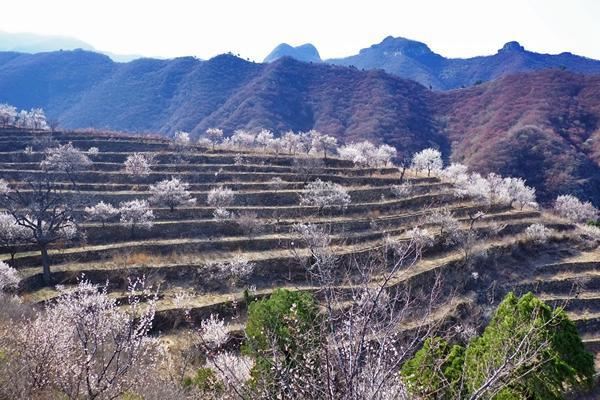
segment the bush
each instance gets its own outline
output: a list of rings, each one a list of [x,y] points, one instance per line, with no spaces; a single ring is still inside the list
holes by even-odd
[[[185,387],[193,387],[203,392],[212,392],[221,393],[224,391],[224,387],[223,382],[219,380],[214,371],[210,368],[205,367],[198,369],[193,377],[185,377],[183,382]]]
[[[586,351],[574,323],[570,321],[562,309],[553,309],[530,293],[519,298],[510,292],[498,307],[492,319],[481,335],[472,339],[465,348],[457,345],[453,346],[438,338],[429,339],[413,358],[403,365],[401,372],[409,391],[420,398],[433,399],[478,398],[541,400],[546,399],[562,399],[565,386],[571,389],[586,389],[592,387],[594,372],[594,357]],[[477,393],[479,397],[471,397]]]
[[[291,291],[284,289],[276,289],[269,298],[253,302],[248,309],[248,319],[245,330],[246,340],[242,348],[243,353],[256,359],[256,364],[252,372],[252,378],[255,384],[266,381],[270,382],[275,381],[282,368],[286,373],[288,379],[293,379],[294,371],[305,368],[309,365],[319,365],[306,362],[313,357],[319,340],[319,321],[318,304],[313,295],[307,292]],[[302,376],[301,372],[296,376]]]
[[[548,236],[551,230],[547,228],[542,224],[531,224],[525,231],[525,236],[527,240],[537,244],[542,244],[548,242]]]
[[[391,193],[397,198],[405,198],[409,196],[413,193],[414,188],[412,183],[406,182],[405,183],[398,185],[393,185],[391,188]]]

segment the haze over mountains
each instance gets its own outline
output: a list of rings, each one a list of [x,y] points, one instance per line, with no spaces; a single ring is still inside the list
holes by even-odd
[[[205,61],[190,57],[167,60],[141,59],[126,63],[115,63],[108,56],[81,50],[32,54],[0,52],[0,102],[10,103],[20,108],[43,107],[51,119],[57,119],[64,128],[98,128],[171,134],[177,130],[186,130],[198,135],[210,127],[222,127],[227,134],[236,129],[270,129],[278,133],[290,129],[297,131],[316,129],[336,136],[347,142],[366,139],[391,144],[407,154],[429,146],[439,147],[448,159],[464,162],[483,172],[496,171],[509,175],[522,176],[539,189],[543,201],[558,193],[573,192],[600,204],[600,75],[573,74],[574,67],[556,68],[504,76],[492,82],[447,92],[432,91],[420,84],[379,70],[362,71],[358,69],[321,63],[305,63],[286,57],[267,64],[252,63],[230,55],[224,55]],[[508,48],[498,54],[522,54],[522,49]],[[500,68],[487,74],[491,77],[507,69]],[[588,66],[599,65],[599,61],[585,60]],[[480,65],[494,65],[491,61]]]
[[[44,35],[29,33],[12,33],[0,31],[0,51],[30,53],[32,54],[37,53],[64,50],[72,50],[79,49],[91,51],[97,51],[92,45],[84,41],[74,38],[66,36],[50,35]],[[114,61],[121,62],[126,62],[142,57],[138,55],[129,55],[117,54],[109,52],[101,52],[111,57]]]

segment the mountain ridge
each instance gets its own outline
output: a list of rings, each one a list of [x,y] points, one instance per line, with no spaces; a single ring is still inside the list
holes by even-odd
[[[267,64],[249,62],[231,55],[221,55],[207,61],[186,57],[169,60],[142,59],[127,63],[115,63],[104,55],[78,50],[28,55],[0,54],[0,100],[22,108],[41,107],[47,110],[49,118],[59,120],[64,128],[93,128],[171,134],[177,130],[185,130],[200,136],[208,127],[219,127],[230,133],[236,129],[270,129],[278,134],[290,129],[297,131],[316,129],[335,136],[345,142],[364,140],[387,143],[396,147],[403,156],[430,146],[440,148],[447,160],[464,162],[483,172],[497,171],[507,175],[522,176],[536,186],[543,202],[566,190],[600,203],[600,76],[579,74],[555,69],[515,74],[468,88],[443,92],[433,91],[418,83],[378,70],[366,71],[323,63],[305,63],[286,57]]]
[[[381,42],[360,50],[358,54],[341,58],[324,60],[324,62],[338,65],[353,66],[360,69],[382,69],[389,73],[417,81],[426,86],[438,90],[447,90],[470,86],[495,79],[508,74],[551,68],[565,69],[575,72],[600,74],[600,61],[566,52],[555,54],[546,54],[529,51],[517,41],[506,42],[495,54],[463,58],[447,58],[432,51],[425,43],[405,38],[388,36]]]

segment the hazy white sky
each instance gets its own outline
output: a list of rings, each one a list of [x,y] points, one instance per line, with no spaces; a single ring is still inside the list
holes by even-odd
[[[363,0],[297,0],[187,0],[12,0],[2,2],[0,9],[0,30],[11,32],[27,32],[73,36],[87,42],[100,50],[123,54],[136,54],[167,57],[190,55],[206,58],[229,51],[260,62],[277,43],[286,42],[294,45],[311,42],[318,48],[323,58],[346,56],[380,41],[387,35],[407,37],[425,42],[435,51],[447,56],[462,57],[494,53],[506,41],[517,40],[529,49],[541,52],[556,53],[565,51],[600,59],[600,0],[504,0],[500,1],[470,0]]]

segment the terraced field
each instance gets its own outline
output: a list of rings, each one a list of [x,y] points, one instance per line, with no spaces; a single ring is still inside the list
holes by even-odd
[[[125,296],[129,278],[145,276],[147,282],[160,287],[155,330],[171,336],[187,326],[181,317],[186,309],[196,321],[218,311],[223,317],[236,317],[236,330],[243,325],[244,304],[243,289],[249,285],[256,286],[256,295],[265,295],[279,287],[316,290],[305,269],[309,253],[293,228],[296,223],[312,223],[328,227],[331,233],[334,252],[341,257],[371,252],[380,247],[384,238],[407,240],[407,233],[429,213],[441,208],[449,208],[467,229],[469,216],[482,207],[469,200],[455,197],[449,184],[436,177],[418,176],[410,170],[404,177],[415,185],[409,196],[399,199],[392,194],[391,186],[402,182],[396,168],[358,168],[345,160],[327,159],[325,168],[309,175],[295,167],[294,157],[284,155],[237,153],[191,147],[183,154],[163,139],[76,133],[54,133],[53,138],[62,143],[71,142],[82,151],[97,146],[99,154],[92,156],[93,165],[77,175],[77,187],[91,205],[103,201],[117,205],[122,201],[147,198],[149,185],[174,175],[189,183],[192,194],[197,200],[196,206],[172,211],[166,208],[153,208],[156,222],[150,230],[137,232],[135,236],[118,222],[84,223],[86,242],[65,245],[51,249],[53,282],[72,286],[82,277],[96,283],[109,283],[111,294],[119,299]],[[394,284],[409,284],[425,292],[439,275],[455,296],[431,315],[442,320],[453,316],[471,324],[509,290],[533,291],[552,304],[563,306],[576,323],[591,351],[600,352],[600,250],[581,243],[572,224],[538,211],[518,210],[507,207],[491,207],[476,228],[483,239],[476,246],[477,253],[488,255],[465,264],[462,251],[432,247],[411,271],[395,278]],[[24,151],[38,135],[19,131],[0,130],[0,177],[26,191],[23,177],[41,174],[39,164],[44,153]],[[55,288],[45,286],[42,279],[39,253],[33,248],[21,247],[13,262],[21,274],[20,293],[27,302],[38,303],[50,301],[59,293]],[[353,202],[345,209],[319,213],[316,207],[300,206],[299,200],[307,181],[318,179],[342,184],[348,191]],[[235,191],[235,202],[229,209],[238,215],[251,212],[257,219],[258,232],[248,234],[235,220],[219,221],[213,219],[213,208],[206,204],[208,190],[223,184]],[[209,278],[211,265],[232,260],[241,255],[256,264],[254,272],[244,287]],[[123,172],[123,162],[131,152],[155,153],[156,164],[148,176],[133,177]],[[521,232],[537,221],[555,230],[551,242],[543,245],[524,244]],[[72,187],[64,174],[56,173],[56,179],[69,196]],[[5,251],[0,257],[9,261],[10,255]],[[280,178],[283,182],[274,185],[272,178]]]

